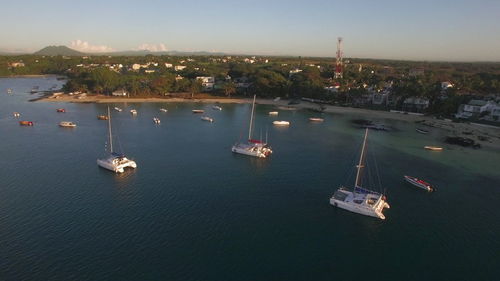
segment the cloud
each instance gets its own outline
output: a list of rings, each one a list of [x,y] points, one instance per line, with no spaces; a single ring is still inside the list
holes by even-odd
[[[144,43],[142,44],[135,49],[138,50],[145,50],[153,52],[169,51],[168,50],[165,44],[162,43],[158,44],[152,44]]]
[[[96,53],[103,52],[109,52],[116,51],[112,48],[104,45],[92,45],[85,41],[79,39],[77,40],[71,41],[70,46],[73,49],[84,52],[92,52]]]

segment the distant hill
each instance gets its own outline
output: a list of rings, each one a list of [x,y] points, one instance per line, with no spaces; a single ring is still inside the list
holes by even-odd
[[[127,51],[121,51],[101,53],[95,53],[91,55],[98,55],[121,56],[141,56],[152,55],[159,56],[163,55],[172,56],[211,56],[219,56],[226,55],[225,53],[217,52],[195,51],[190,52],[178,51],[162,51],[156,52],[145,50],[131,50]]]
[[[60,55],[63,56],[85,56],[86,54],[67,47],[65,46],[48,46],[34,53],[34,55],[56,56]]]

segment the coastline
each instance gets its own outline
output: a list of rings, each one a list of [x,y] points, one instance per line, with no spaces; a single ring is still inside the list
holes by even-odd
[[[26,75],[16,75],[0,76],[0,78],[35,78],[52,77],[65,77],[64,75],[54,74],[28,74]]]
[[[402,121],[413,123],[419,122],[422,126],[435,128],[447,131],[448,134],[461,137],[472,138],[483,146],[496,149],[500,149],[500,127],[484,126],[480,124],[466,123],[456,123],[449,121],[434,118],[430,116],[406,114],[396,112],[384,111],[329,105],[324,105],[324,112],[335,114],[355,114],[368,119],[386,119]],[[77,97],[64,94],[62,95],[41,97],[35,101],[44,102],[57,102],[88,103],[194,103],[201,103],[240,104],[252,103],[252,98],[225,98],[221,97],[207,98],[195,98],[191,99],[181,98],[140,98],[112,97],[101,95],[93,95],[78,99]],[[261,98],[256,100],[256,104],[271,105],[281,108],[281,110],[316,110],[319,108],[318,104],[302,100],[299,104],[289,105],[287,100],[283,100],[263,99]],[[477,136],[486,136],[488,140],[479,140]]]

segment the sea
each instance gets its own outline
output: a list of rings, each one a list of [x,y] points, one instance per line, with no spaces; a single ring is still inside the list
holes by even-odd
[[[385,210],[385,220],[354,214],[330,205],[328,200],[339,186],[352,188],[364,132],[352,124],[353,119],[373,119],[370,115],[348,114],[323,114],[306,110],[279,110],[279,116],[269,116],[267,112],[277,110],[272,105],[257,105],[253,138],[267,140],[274,152],[270,158],[258,159],[232,153],[231,145],[247,138],[251,104],[221,104],[223,111],[213,110],[211,103],[110,103],[114,148],[137,162],[137,169],[118,174],[99,168],[95,160],[105,155],[109,147],[107,122],[95,118],[107,111],[107,104],[83,103],[29,102],[38,95],[29,92],[37,85],[40,91],[61,87],[65,81],[49,76],[31,78],[0,78],[0,280],[364,280],[500,280],[500,151],[485,146],[479,149],[448,145],[443,142],[446,132],[433,128],[427,136],[414,131],[418,124],[388,119],[374,119],[393,128],[390,132],[370,131],[368,135],[368,155],[363,186],[386,193],[390,208]],[[424,179],[436,187],[436,192],[428,193],[404,182],[404,174]],[[203,109],[215,122],[202,121],[192,109]],[[424,150],[425,144],[445,147],[442,153]],[[76,122],[77,128],[62,128],[57,125],[62,121]],[[286,120],[292,123],[287,127],[272,126],[273,120]],[[308,117],[324,117],[323,123],[310,123]],[[21,120],[34,121],[33,127],[19,126]],[[152,117],[160,118],[161,124],[154,124]],[[56,108],[65,108],[67,113],[57,113]],[[130,114],[131,108],[138,111],[137,117]],[[20,112],[21,118],[14,118],[12,112]],[[120,112],[112,110],[115,106],[124,109]]]

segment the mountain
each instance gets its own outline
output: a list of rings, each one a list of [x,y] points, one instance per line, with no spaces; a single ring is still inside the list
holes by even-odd
[[[56,56],[60,55],[63,56],[85,56],[86,54],[67,47],[65,46],[48,46],[34,53],[34,55]]]

